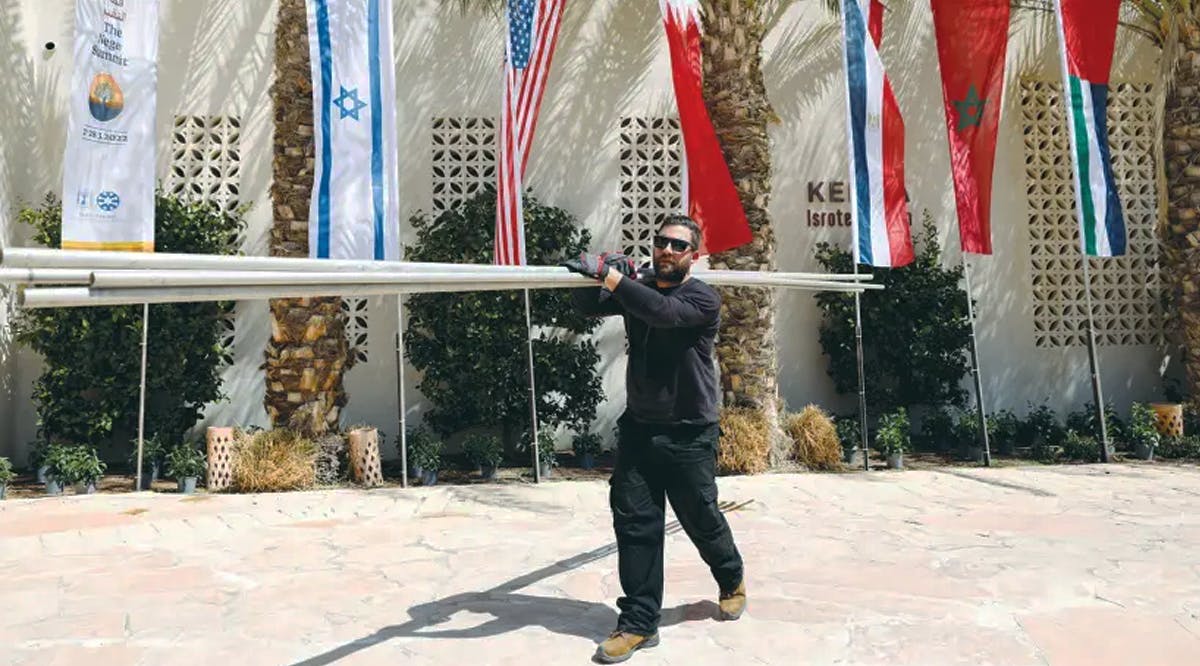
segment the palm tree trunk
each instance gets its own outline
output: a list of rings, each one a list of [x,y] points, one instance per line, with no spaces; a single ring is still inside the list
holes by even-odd
[[[761,70],[763,37],[765,32],[763,3],[752,0],[704,0],[703,74],[705,100],[753,233],[752,243],[711,257],[712,268],[746,270],[774,270],[776,243],[768,210],[772,171],[768,127],[773,116]],[[773,465],[781,462],[788,448],[780,421],[775,323],[776,310],[775,289],[723,288],[722,323],[717,348],[725,406],[752,408],[761,413],[771,432]]]
[[[272,334],[265,350],[266,394],[264,404],[274,427],[288,427],[313,438],[337,429],[341,408],[347,403],[342,377],[350,362],[340,298],[272,299]],[[270,92],[274,108],[274,149],[272,197],[274,215],[270,246],[271,256],[308,257],[308,213],[313,179],[314,157],[312,90],[305,0],[279,0],[275,52],[275,81]]]
[[[1164,124],[1164,149],[1169,196],[1168,214],[1163,233],[1166,271],[1171,280],[1176,304],[1169,310],[1177,314],[1172,323],[1181,335],[1184,348],[1184,360],[1191,401],[1200,407],[1200,24],[1193,21],[1184,23],[1181,27],[1173,87],[1166,98]]]

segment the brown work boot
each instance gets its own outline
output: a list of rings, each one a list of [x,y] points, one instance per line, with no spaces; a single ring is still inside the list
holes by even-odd
[[[639,649],[655,647],[659,644],[659,637],[657,633],[647,636],[639,635],[622,631],[615,631],[599,646],[594,657],[597,662],[607,664],[623,662],[632,657],[633,653]]]
[[[744,580],[733,591],[720,593],[719,598],[720,619],[728,621],[737,620],[743,613],[747,605],[747,600]]]

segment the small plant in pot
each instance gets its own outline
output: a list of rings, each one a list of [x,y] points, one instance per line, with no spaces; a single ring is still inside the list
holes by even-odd
[[[577,434],[573,439],[572,446],[575,454],[580,463],[581,468],[587,470],[593,469],[595,456],[601,452],[601,439],[599,433],[588,432]]]
[[[430,431],[424,430],[420,436],[407,438],[411,462],[419,471],[419,477],[423,485],[431,486],[436,484],[438,475],[441,465],[441,455],[443,442]]]
[[[40,462],[39,475],[43,480],[47,495],[57,496],[63,494],[64,483],[67,475],[68,459],[71,447],[61,443],[54,443],[45,447]]]
[[[1131,418],[1129,426],[1129,440],[1135,456],[1143,460],[1153,460],[1155,450],[1161,442],[1161,436],[1158,429],[1156,416],[1152,408],[1145,404],[1139,403],[1133,403],[1131,410]]]
[[[881,417],[875,440],[876,448],[887,457],[888,468],[903,469],[903,453],[910,448],[910,425],[906,410],[902,407],[893,412],[886,414]]]
[[[142,473],[141,482],[138,487],[142,490],[147,490],[151,488],[153,483],[158,480],[166,452],[166,448],[163,444],[159,435],[156,433],[144,439],[142,449]],[[138,449],[138,441],[135,437],[131,442],[131,450],[128,461],[130,470],[135,474],[137,473]]]
[[[74,485],[75,494],[92,494],[96,492],[96,484],[103,475],[108,466],[99,457],[95,449],[89,446],[78,446],[67,449],[62,465],[60,480],[65,484]]]
[[[4,457],[0,457],[0,500],[5,499],[7,487],[15,478],[15,474],[10,460]]]
[[[843,451],[843,462],[854,467],[862,467],[862,439],[859,415],[853,414],[837,415],[834,420],[835,426]]]
[[[422,425],[408,430],[405,440],[405,444],[407,448],[407,470],[410,479],[423,479],[422,458],[422,452],[432,447],[440,450],[440,446],[437,442],[437,436],[426,426]],[[399,437],[397,437],[397,449],[403,456],[403,451],[401,451]]]
[[[538,458],[540,466],[540,476],[543,478],[549,478],[557,464],[554,435],[548,430],[540,430],[538,434]]]
[[[482,478],[487,479],[494,478],[496,469],[503,457],[503,446],[499,437],[489,434],[476,433],[467,437],[463,444],[463,449],[470,462],[475,465]]]
[[[204,455],[197,446],[184,442],[172,448],[167,455],[167,473],[177,480],[179,492],[186,494],[190,494],[194,492],[199,478],[203,475],[206,469],[206,460]]]

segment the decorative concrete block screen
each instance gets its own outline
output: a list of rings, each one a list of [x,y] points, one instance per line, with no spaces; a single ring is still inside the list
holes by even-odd
[[[621,119],[620,134],[620,211],[622,252],[640,262],[652,257],[652,237],[662,216],[680,211],[682,200],[682,142],[678,118],[668,117],[626,117]]]
[[[1160,344],[1163,338],[1163,315],[1159,299],[1164,285],[1159,263],[1160,245],[1155,232],[1157,207],[1153,86],[1147,83],[1122,83],[1111,86],[1107,117],[1114,172],[1119,185],[1128,233],[1128,254],[1122,258],[1090,258],[1091,283],[1098,345],[1133,346]],[[1072,166],[1068,154],[1069,136],[1061,103],[1059,83],[1024,79],[1020,83],[1031,271],[1034,300],[1034,331],[1036,346],[1048,348],[1087,345],[1086,309],[1081,268],[1079,229],[1075,211]]]
[[[351,353],[355,356],[357,362],[365,363],[369,361],[368,340],[369,308],[368,297],[344,297],[341,302],[341,308],[346,317],[346,323],[344,331]]]
[[[495,186],[497,176],[496,169],[496,119],[489,117],[442,117],[433,119],[432,132],[432,174],[433,212],[448,210],[469,199],[487,186]]]
[[[183,200],[215,203],[224,211],[232,213],[240,206],[240,149],[241,119],[235,115],[182,115],[175,117],[172,135],[170,168],[164,184],[167,191]],[[236,311],[230,310],[222,319],[222,354],[227,365],[233,362],[233,347],[236,331]],[[244,237],[231,238],[231,244],[238,248],[243,247]]]

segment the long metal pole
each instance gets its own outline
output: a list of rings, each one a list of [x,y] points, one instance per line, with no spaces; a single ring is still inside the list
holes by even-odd
[[[869,446],[866,404],[865,371],[863,344],[860,293],[854,292],[855,306],[857,363],[859,382],[859,399],[861,439],[864,470],[870,470],[869,457]],[[854,264],[854,275],[859,274],[859,268],[857,260],[852,260]]]
[[[402,294],[397,294],[397,322],[398,328],[396,342],[397,379],[398,393],[398,419],[401,465],[402,467],[401,485],[404,489],[408,487],[408,478],[406,429],[406,404],[403,334],[404,326]]]
[[[533,334],[531,317],[530,292],[527,288],[524,292],[525,306],[525,315],[527,328],[528,361],[530,396],[531,425],[533,442],[534,483],[541,483],[539,440],[539,427],[536,401],[537,397],[535,385],[533,349]]]
[[[1089,357],[1093,390],[1100,430],[1101,443],[1100,452],[1101,462],[1109,463],[1109,442],[1106,421],[1104,411],[1104,404],[1095,339],[1094,323],[1089,270],[1089,257],[1083,252],[1082,259],[1084,288],[1087,313],[1088,341]]]
[[[141,367],[139,400],[138,435],[137,472],[136,488],[138,491],[143,490],[142,485],[143,454],[144,444],[145,405],[146,387],[149,306],[147,302],[143,306],[143,319],[141,349]]]
[[[984,455],[983,464],[989,467],[991,462],[989,436],[987,430],[986,412],[983,395],[978,355],[976,322],[973,307],[973,294],[971,285],[969,264],[964,251],[962,258],[966,291],[968,315],[970,323],[971,355],[972,370],[976,394],[977,409],[983,446]]]

